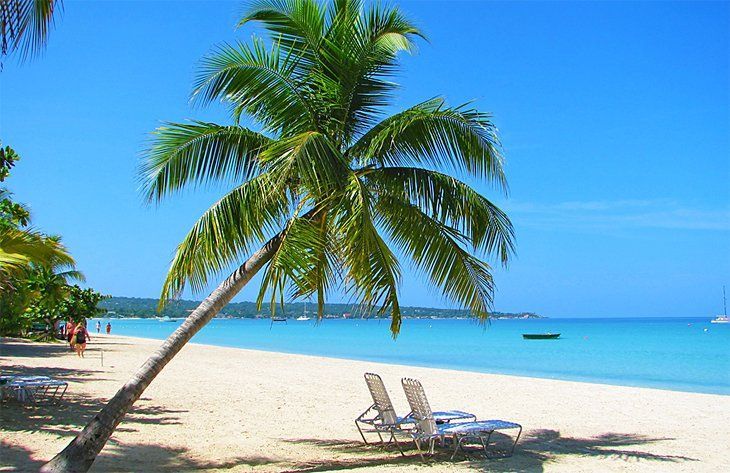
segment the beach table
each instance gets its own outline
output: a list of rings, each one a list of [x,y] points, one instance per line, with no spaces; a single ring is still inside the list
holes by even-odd
[[[0,399],[15,399],[20,402],[31,402],[35,403],[44,400],[50,402],[57,402],[62,399],[68,387],[67,382],[54,379],[47,376],[0,376]]]

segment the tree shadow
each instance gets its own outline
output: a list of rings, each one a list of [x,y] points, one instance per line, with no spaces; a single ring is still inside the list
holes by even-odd
[[[276,464],[280,461],[270,457],[261,456],[239,457],[222,461],[201,460],[192,457],[187,449],[170,447],[157,444],[120,444],[110,439],[102,454],[98,456],[91,469],[92,472],[121,472],[142,471],[169,472],[215,470],[224,470],[242,466],[252,467]],[[30,450],[0,441],[0,470],[19,471],[38,471],[45,461],[34,459]]]
[[[543,472],[545,464],[554,461],[561,456],[596,457],[614,461],[635,462],[645,461],[650,462],[679,463],[699,460],[683,455],[658,454],[641,450],[639,446],[674,440],[672,438],[652,437],[638,434],[606,433],[597,436],[584,438],[562,437],[559,431],[548,429],[541,429],[529,432],[519,443],[515,457],[489,461],[489,472]]]
[[[36,358],[49,357],[71,353],[70,346],[66,343],[61,341],[44,343],[32,342],[23,339],[9,338],[0,338],[0,357],[28,358]]]
[[[259,456],[237,457],[220,461],[199,459],[192,456],[188,449],[147,443],[141,444],[119,444],[112,439],[108,443],[102,454],[98,456],[91,470],[101,472],[118,472],[141,471],[170,472],[212,470],[225,470],[243,466],[252,467],[263,465],[273,465],[279,463],[277,459],[265,456]]]
[[[0,470],[4,471],[9,468],[9,471],[38,471],[44,462],[33,460],[31,451],[23,447],[6,443],[4,440],[0,440]]]
[[[104,400],[80,394],[73,393],[67,395],[57,404],[38,404],[28,405],[12,401],[4,402],[0,408],[0,436],[6,435],[10,432],[22,432],[29,433],[42,432],[61,437],[71,437],[96,414],[104,404]],[[103,465],[107,457],[118,458],[121,454],[125,457],[124,462],[118,462],[115,471],[144,471],[145,468],[130,469],[122,465],[135,459],[149,466],[150,458],[170,467],[160,471],[177,471],[174,465],[185,466],[184,461],[190,459],[177,450],[157,445],[120,445],[112,439],[108,444],[116,446],[111,452],[107,447],[98,458]],[[123,423],[115,430],[119,432],[136,432],[136,426],[145,424],[160,425],[177,425],[181,423],[177,414],[188,411],[169,409],[152,405],[143,406],[135,405],[125,417]],[[43,462],[33,459],[32,452],[26,448],[0,441],[0,469],[10,466],[11,471],[37,471]],[[197,465],[191,462],[188,466],[192,469]],[[96,471],[112,471],[107,468]],[[155,457],[152,452],[158,452]]]
[[[544,471],[545,464],[555,461],[561,456],[599,457],[606,459],[624,461],[646,461],[674,463],[699,460],[681,455],[664,455],[643,451],[635,447],[670,440],[670,438],[658,438],[632,434],[606,433],[598,436],[585,438],[562,437],[557,430],[542,429],[529,432],[521,439],[513,456],[506,458],[486,458],[482,452],[471,451],[467,459],[462,455],[457,456],[456,461],[468,464],[470,468],[480,471],[499,472],[523,472],[538,473]],[[320,461],[298,463],[293,468],[283,471],[302,473],[354,469],[365,467],[392,466],[407,464],[420,464],[421,460],[411,443],[407,444],[406,456],[401,456],[395,449],[364,445],[362,442],[342,439],[290,439],[285,442],[307,445],[327,450],[332,454],[345,454],[356,457],[343,460],[331,459]],[[451,452],[443,450],[427,461],[435,463],[450,461]],[[509,445],[509,436],[495,433],[492,438],[502,445]]]
[[[62,435],[68,435],[70,429],[76,429],[86,424],[105,405],[105,400],[78,393],[67,393],[61,400],[55,403],[40,402],[36,403],[21,403],[11,400],[3,403],[0,418],[0,431],[33,432],[39,431]],[[181,424],[179,417],[174,415],[188,411],[168,409],[158,406],[145,406],[135,405],[125,417],[122,428],[128,431],[134,431],[134,424],[176,425]]]

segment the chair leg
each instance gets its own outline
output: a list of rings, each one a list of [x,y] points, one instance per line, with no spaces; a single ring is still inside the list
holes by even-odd
[[[480,436],[480,441],[481,439],[482,443],[486,458],[490,458],[488,448],[491,437],[494,431],[490,431],[488,434],[485,443],[483,436]]]
[[[510,456],[512,456],[513,455],[517,444],[521,435],[522,431],[522,426],[520,426],[519,429],[518,434],[517,436],[510,452]]]
[[[381,445],[384,449],[386,446],[386,444],[384,440],[383,439],[382,435],[379,430],[376,430],[376,432],[380,440]]]
[[[437,439],[435,438],[433,438],[430,440],[429,453],[432,457],[435,453],[435,444]]]
[[[469,438],[471,438],[467,435],[460,439],[459,446],[459,448],[464,456],[465,460],[470,460],[470,458],[468,452],[464,447],[465,442]]]
[[[363,440],[363,442],[367,445],[369,445],[369,443],[366,439],[362,430],[359,424],[358,420],[355,420],[355,424]]]
[[[452,441],[454,445],[454,447],[450,460],[454,460],[460,447],[461,440],[458,435],[454,435],[452,439]]]
[[[419,439],[418,438],[414,438],[414,442],[416,446],[418,453],[421,459],[425,464],[426,460],[421,449],[420,444],[421,443]]]
[[[402,449],[400,444],[398,441],[394,430],[391,430],[391,438],[390,440],[394,442],[398,450],[402,456],[405,456],[405,454]]]

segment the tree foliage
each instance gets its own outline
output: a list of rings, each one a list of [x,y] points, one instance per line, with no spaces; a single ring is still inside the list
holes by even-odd
[[[320,318],[327,297],[334,289],[349,295],[353,301],[391,317],[393,334],[398,334],[401,316],[398,289],[402,276],[402,258],[406,258],[443,295],[483,320],[490,314],[494,285],[488,257],[492,256],[505,265],[514,251],[512,222],[497,206],[456,176],[462,176],[488,183],[505,192],[507,188],[498,136],[490,115],[467,105],[449,106],[443,98],[435,97],[387,117],[398,87],[393,80],[398,70],[397,54],[415,51],[414,41],[424,35],[399,9],[352,0],[335,0],[326,4],[313,0],[261,0],[253,3],[239,24],[257,23],[269,36],[269,41],[255,37],[248,43],[222,44],[204,58],[194,85],[193,99],[203,105],[219,100],[230,108],[232,124],[225,125],[203,122],[169,123],[156,130],[140,174],[147,199],[157,202],[186,188],[222,183],[233,188],[204,213],[178,247],[161,294],[161,306],[180,295],[187,285],[199,292],[224,270],[239,264],[252,249],[278,234],[281,242],[264,271],[257,304],[270,303],[272,311],[287,299],[315,297]],[[241,125],[242,118],[258,123],[258,131]]]

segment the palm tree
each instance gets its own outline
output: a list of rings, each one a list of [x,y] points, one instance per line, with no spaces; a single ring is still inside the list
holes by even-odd
[[[393,97],[398,52],[412,50],[414,39],[422,34],[398,9],[362,5],[359,1],[336,0],[325,6],[314,0],[263,0],[253,5],[240,23],[258,22],[272,35],[271,47],[254,37],[250,44],[222,45],[203,60],[193,96],[202,104],[221,99],[231,107],[233,125],[198,122],[168,124],[157,130],[141,172],[147,199],[155,202],[184,189],[213,182],[234,184],[233,189],[206,211],[179,245],[162,290],[161,305],[180,294],[187,285],[202,291],[214,277],[229,267],[237,268],[204,300],[68,446],[45,466],[45,471],[87,471],[122,418],[154,378],[191,337],[218,313],[260,269],[264,271],[258,302],[270,301],[272,309],[286,297],[316,297],[321,318],[326,296],[337,288],[383,315],[390,315],[394,337],[401,325],[398,290],[400,267],[397,252],[408,258],[435,287],[482,319],[487,318],[494,290],[490,267],[480,255],[494,255],[505,264],[513,251],[513,232],[508,216],[470,186],[447,173],[452,172],[487,181],[504,191],[506,184],[496,132],[489,115],[465,106],[450,107],[440,98],[431,99],[389,117],[383,116]],[[260,132],[239,125],[244,116],[260,124]]]
[[[51,28],[54,22],[54,18],[58,11],[62,9],[62,0],[0,0],[0,55],[4,57],[17,51],[23,59],[38,53],[44,48]]]
[[[33,229],[23,228],[16,228],[8,226],[0,228],[0,295],[5,291],[12,289],[11,285],[14,278],[25,274],[32,265],[43,266],[51,264],[62,265],[73,265],[74,261],[65,247],[57,238],[48,237]]]
[[[0,232],[0,315],[0,334],[16,334],[21,332],[26,322],[21,315],[31,302],[37,299],[35,291],[30,291],[27,284],[29,276],[35,268],[41,268],[51,264],[59,268],[71,268],[75,262],[65,247],[58,238],[48,237],[35,230],[26,228],[17,228],[0,218]],[[66,275],[72,276],[73,272]]]
[[[41,309],[49,324],[57,317],[59,305],[68,295],[70,282],[85,282],[85,276],[79,271],[75,269],[75,263],[55,257],[45,264],[33,264],[27,272],[26,283],[28,289],[35,294],[35,304]],[[54,240],[60,243],[60,239],[56,237]]]

